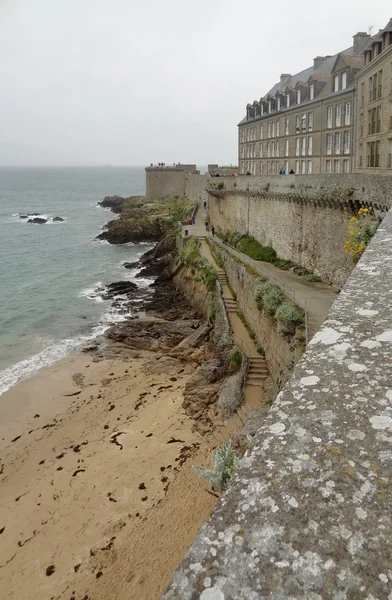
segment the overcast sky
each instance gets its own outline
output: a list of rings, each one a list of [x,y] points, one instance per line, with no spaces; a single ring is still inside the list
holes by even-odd
[[[391,2],[386,0],[332,0],[318,5],[314,0],[249,0],[242,2],[230,0],[0,0],[0,164],[144,165],[153,162],[237,163],[237,124],[244,115],[246,103],[260,98],[279,78],[280,72],[294,73],[310,66],[315,56],[335,53],[352,45],[352,35],[373,26],[373,33],[384,27],[392,15]]]

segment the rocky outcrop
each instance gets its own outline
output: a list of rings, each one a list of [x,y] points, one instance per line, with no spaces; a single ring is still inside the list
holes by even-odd
[[[40,217],[35,217],[33,218],[29,218],[27,221],[27,223],[39,224],[43,224],[47,223],[48,219]]]
[[[125,198],[115,195],[111,196],[105,197],[103,201],[97,203],[104,208],[110,208],[114,213],[121,214],[126,206],[136,208],[142,207],[146,202],[144,196],[133,196]]]
[[[64,219],[62,217],[56,216],[54,217],[53,218],[53,222],[64,222]]]
[[[185,338],[192,333],[199,324],[198,320],[181,320],[169,322],[161,322],[140,320],[142,321],[128,321],[116,324],[109,329],[105,334],[106,338],[117,344],[119,343],[129,348],[141,350],[147,350],[157,352],[167,351],[175,347]]]

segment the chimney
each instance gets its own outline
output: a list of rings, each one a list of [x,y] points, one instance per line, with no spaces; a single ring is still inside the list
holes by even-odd
[[[365,32],[358,32],[357,34],[353,36],[353,54],[356,55],[360,55],[363,51],[363,50],[367,43],[370,37],[370,35]]]
[[[292,75],[290,74],[281,74],[280,77],[280,85],[284,86]]]
[[[314,69],[318,69],[322,63],[326,60],[327,56],[323,57],[324,56],[317,56],[317,57],[313,59],[314,63]]]

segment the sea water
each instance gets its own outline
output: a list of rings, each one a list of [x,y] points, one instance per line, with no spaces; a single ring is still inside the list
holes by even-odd
[[[132,278],[135,273],[124,268],[121,263],[135,261],[151,246],[145,245],[112,245],[95,239],[107,222],[117,217],[113,213],[98,206],[98,202],[108,195],[128,196],[145,194],[145,172],[143,167],[108,167],[16,168],[0,167],[0,395],[19,381],[32,375],[44,366],[50,365],[103,332],[112,322],[125,318],[112,309],[110,303],[102,299],[99,288],[110,282]],[[32,224],[19,217],[33,212],[49,220],[46,224]],[[63,218],[64,222],[52,222],[55,216]]]

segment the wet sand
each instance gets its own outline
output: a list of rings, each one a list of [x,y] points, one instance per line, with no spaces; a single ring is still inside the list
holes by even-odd
[[[0,599],[49,600],[157,599],[164,590],[176,565],[181,559],[216,502],[206,483],[192,471],[192,464],[208,465],[212,449],[206,440],[192,430],[193,422],[181,408],[184,385],[194,369],[194,365],[177,361],[168,362],[165,355],[141,352],[131,360],[101,360],[97,362],[89,354],[75,354],[14,387],[0,398]]]

